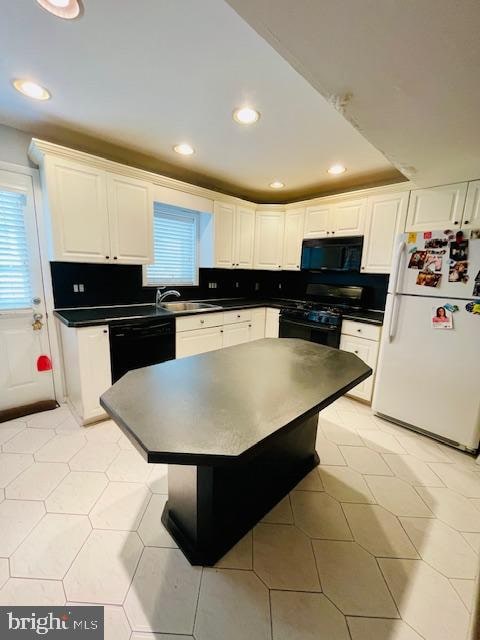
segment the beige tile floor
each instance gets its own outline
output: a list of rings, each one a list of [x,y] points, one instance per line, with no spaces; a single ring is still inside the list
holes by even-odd
[[[374,417],[369,408],[344,397],[320,414],[318,444],[321,466],[313,472],[213,568],[191,567],[159,521],[167,494],[167,467],[146,464],[111,420],[88,428],[78,427],[66,407],[0,425],[0,604],[74,604],[97,603],[105,606],[106,640],[172,640],[182,638],[205,640],[466,640],[480,549],[480,466],[470,457]]]

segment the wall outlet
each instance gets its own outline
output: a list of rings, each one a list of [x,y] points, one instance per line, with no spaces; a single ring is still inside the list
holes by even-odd
[[[257,281],[255,284],[254,290],[255,288],[255,291],[259,291],[260,289],[260,285]]]
[[[235,285],[235,286],[238,290],[239,286],[239,282],[236,282]]]
[[[77,284],[73,284],[73,289],[74,293],[78,293],[79,291],[79,285]]]
[[[280,283],[278,283],[278,289],[281,290],[282,288],[282,284]]]
[[[83,283],[78,285],[79,292],[83,292],[82,293],[85,291],[85,287]]]

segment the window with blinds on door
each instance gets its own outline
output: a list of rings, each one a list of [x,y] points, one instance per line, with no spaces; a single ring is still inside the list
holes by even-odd
[[[157,202],[154,206],[154,263],[144,267],[144,285],[149,286],[175,285],[180,286],[192,286],[198,284],[198,270],[199,266],[198,249],[198,222],[199,212]]]
[[[32,299],[30,272],[28,242],[24,216],[25,216],[26,196],[22,193],[0,189],[0,310],[19,309],[31,307],[31,297]]]

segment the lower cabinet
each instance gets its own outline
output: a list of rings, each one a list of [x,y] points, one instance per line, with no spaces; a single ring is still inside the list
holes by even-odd
[[[342,332],[339,349],[353,353],[357,356],[372,368],[373,372],[371,376],[351,390],[348,395],[371,403],[379,348],[380,327],[352,321],[344,321],[342,328]]]
[[[280,312],[278,309],[268,308],[266,310],[265,335],[265,337],[272,338],[279,338],[279,316]]]
[[[99,396],[112,385],[111,374],[109,332],[107,325],[73,328],[60,324],[66,388],[66,392],[69,403],[80,421],[84,424],[98,420],[107,415],[99,403]]]
[[[180,332],[176,334],[176,357],[179,358],[198,354],[222,348],[223,344],[223,335],[221,326],[213,327]]]
[[[251,322],[243,322],[243,323],[224,325],[222,330],[223,332],[223,342],[222,347],[229,347],[251,341]]]

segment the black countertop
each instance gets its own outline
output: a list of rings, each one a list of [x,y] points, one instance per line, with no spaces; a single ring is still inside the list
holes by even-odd
[[[353,354],[302,340],[285,338],[281,340],[267,338],[260,340],[168,362],[128,372],[100,397],[100,403],[149,461],[176,464],[220,464],[257,453],[275,433],[293,421],[316,413],[370,375],[372,371],[365,363]]]
[[[155,318],[160,317],[169,318],[187,314],[183,313],[177,314],[157,308],[153,305],[127,305],[129,306],[95,307],[68,309],[54,309],[54,315],[64,324],[69,327],[81,327],[99,325],[127,319],[144,318]],[[210,313],[248,308],[270,307],[275,308],[295,307],[301,300],[275,298],[263,299],[234,298],[236,299],[218,299],[202,300],[222,307],[195,313]],[[371,310],[361,309],[357,310],[351,310],[343,314],[344,318],[355,320],[366,323],[378,325],[383,325],[383,312]]]

